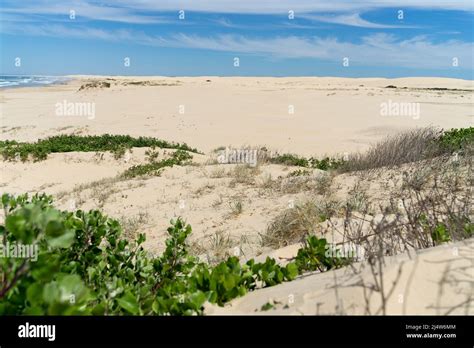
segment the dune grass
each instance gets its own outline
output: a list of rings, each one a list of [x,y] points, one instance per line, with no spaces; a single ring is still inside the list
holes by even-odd
[[[448,131],[443,131],[433,127],[427,127],[402,132],[386,138],[372,146],[367,152],[351,154],[338,168],[338,172],[346,172],[368,170],[384,167],[393,167],[408,163],[435,158],[444,155],[450,155],[454,153],[471,153],[474,145],[474,127],[457,129],[452,129]]]

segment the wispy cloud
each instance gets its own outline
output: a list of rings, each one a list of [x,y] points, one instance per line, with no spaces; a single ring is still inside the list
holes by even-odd
[[[359,12],[371,9],[396,8],[443,9],[469,11],[473,11],[472,0],[349,0],[333,0],[329,1],[325,0],[301,0],[297,1],[291,0],[218,0],[163,0],[159,1],[153,0],[117,0],[116,3],[123,7],[136,8],[159,11],[175,11],[181,9],[192,11],[220,13],[243,13],[266,14],[284,14],[291,10],[296,13],[327,12]]]
[[[302,15],[301,18],[315,21],[351,26],[367,28],[380,29],[410,28],[416,28],[415,26],[397,25],[391,25],[381,24],[370,22],[360,17],[360,13],[351,13],[353,14],[335,15]]]
[[[20,27],[3,26],[4,32],[42,36],[67,37],[113,41],[130,42],[137,44],[158,47],[197,49],[272,57],[285,59],[300,58],[309,58],[337,62],[342,62],[343,57],[348,57],[351,65],[376,66],[380,65],[415,68],[447,69],[452,67],[452,58],[457,57],[461,68],[472,69],[472,43],[455,40],[440,42],[431,42],[427,36],[415,36],[408,39],[400,39],[394,35],[380,33],[364,36],[358,43],[345,41],[332,37],[317,37],[286,36],[266,38],[250,37],[239,35],[217,35],[211,36],[189,35],[183,33],[166,36],[150,35],[140,31],[95,29],[90,27],[72,27],[61,25],[51,25],[47,24],[39,26],[27,24]]]
[[[180,10],[199,12],[230,14],[253,14],[286,16],[290,10],[294,11],[296,18],[310,14],[319,14],[313,18],[320,21],[371,28],[382,28],[395,27],[369,22],[361,18],[360,14],[368,11],[387,8],[418,9],[433,9],[456,10],[472,12],[474,8],[471,0],[330,0],[301,0],[297,2],[290,0],[191,0],[117,0],[113,2],[105,2],[98,0],[77,0],[73,1],[55,0],[3,0],[1,13],[5,15],[12,14],[20,14],[24,16],[46,15],[59,16],[67,16],[70,10],[74,10],[79,18],[139,24],[150,24],[165,23],[170,21],[170,17],[164,16],[163,12],[176,12]]]
[[[96,4],[92,1],[79,0],[69,3],[62,1],[49,1],[41,0],[33,1],[25,0],[19,5],[18,1],[14,2],[7,0],[0,10],[0,17],[3,20],[14,21],[27,18],[31,20],[44,21],[49,21],[53,20],[58,21],[68,19],[71,10],[73,11],[77,19],[83,19],[103,21],[109,21],[136,24],[150,24],[169,23],[171,19],[161,16],[143,13],[136,9],[127,7],[107,6]]]
[[[324,38],[316,37],[304,38],[295,36],[266,39],[250,38],[240,36],[222,35],[215,37],[209,37],[191,36],[182,34],[174,36],[171,40],[165,40],[166,43],[181,47],[204,49],[271,56],[283,58],[311,58],[342,62],[343,57],[348,57],[350,62],[359,65],[371,66],[384,65],[417,68],[450,68],[454,56],[467,68],[472,67],[471,57],[472,53],[472,44],[453,40],[439,43],[430,42],[426,36],[416,36],[409,39],[399,40],[393,35],[379,33],[363,37],[361,43],[354,43],[341,41],[335,38]]]

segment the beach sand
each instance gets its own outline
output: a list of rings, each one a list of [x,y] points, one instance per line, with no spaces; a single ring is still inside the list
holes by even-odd
[[[369,144],[402,129],[432,125],[448,128],[465,127],[473,123],[473,95],[474,85],[472,81],[438,78],[411,78],[389,79],[309,78],[184,77],[98,77],[94,78],[111,84],[110,88],[92,88],[78,91],[90,78],[81,75],[68,84],[37,88],[10,89],[2,92],[2,138],[14,138],[20,140],[31,140],[69,131],[64,127],[74,127],[82,130],[84,134],[101,134],[105,133],[153,136],[167,140],[185,142],[206,152],[221,146],[263,145],[285,152],[294,152],[302,155],[329,154],[366,149]],[[56,103],[69,102],[82,102],[95,103],[95,118],[59,116],[55,115]],[[420,103],[420,116],[381,116],[381,104],[391,102]],[[143,86],[129,83],[147,83],[151,85]],[[447,88],[451,90],[433,90],[428,88]],[[395,85],[400,88],[384,88]]]
[[[331,78],[163,77],[75,76],[67,84],[42,87],[1,90],[0,99],[1,113],[0,140],[32,141],[58,134],[98,135],[106,133],[156,137],[168,141],[183,142],[203,152],[193,155],[193,166],[167,168],[160,177],[119,180],[116,176],[132,165],[146,162],[145,149],[136,148],[125,158],[115,159],[112,154],[80,153],[57,153],[40,162],[0,162],[0,185],[2,192],[17,194],[27,192],[45,192],[53,195],[58,206],[67,209],[99,209],[120,220],[133,231],[138,228],[147,234],[146,248],[154,254],[163,251],[169,220],[182,215],[193,228],[191,239],[198,253],[220,248],[231,254],[236,249],[243,258],[262,257],[277,252],[261,245],[259,239],[269,223],[292,204],[322,197],[313,197],[303,186],[276,190],[271,187],[274,180],[280,188],[286,185],[288,174],[299,168],[266,164],[244,173],[236,174],[234,164],[216,164],[213,150],[221,146],[250,146],[307,156],[339,155],[366,150],[371,144],[401,130],[430,126],[448,129],[474,126],[474,85],[472,81],[438,78],[363,79]],[[300,294],[300,305],[275,311],[282,314],[295,313],[316,314],[313,298],[329,299],[319,313],[336,313],[330,285],[333,280],[333,271],[323,275],[312,275],[302,280],[258,291],[238,301],[223,313],[251,313],[269,299],[288,295],[288,291]],[[432,292],[424,302],[423,291],[431,280],[424,278],[412,284],[418,305],[410,303],[408,313],[435,314]],[[385,171],[368,183],[368,191],[374,201],[387,202],[391,196],[384,185],[393,181],[396,174]],[[95,112],[93,116],[60,116],[56,114],[57,103],[93,103]],[[383,103],[419,103],[419,115],[380,115]],[[340,295],[344,302],[347,313],[364,314],[363,305],[351,306],[361,300],[361,293],[342,288]],[[342,174],[334,178],[335,196],[345,199],[357,178],[351,174]],[[451,250],[439,248],[425,253],[437,257],[441,253],[448,258]],[[313,169],[310,176],[316,179],[325,175],[321,170]],[[391,315],[401,313],[400,305],[393,305],[389,311]],[[227,237],[221,246],[215,244],[218,235]],[[462,296],[453,296],[453,301],[446,306],[455,306]],[[423,272],[432,273],[428,260]],[[160,150],[160,156],[166,156],[171,150]],[[395,271],[388,266],[387,273]]]

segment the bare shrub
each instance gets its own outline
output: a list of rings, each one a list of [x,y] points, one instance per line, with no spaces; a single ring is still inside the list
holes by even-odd
[[[201,256],[205,254],[206,259],[209,264],[213,265],[217,264],[226,259],[230,256],[232,256],[232,248],[237,242],[231,237],[229,233],[225,233],[223,230],[219,230],[212,234],[208,236],[204,242],[194,241],[190,246],[190,251],[192,255],[197,256]]]
[[[275,249],[302,241],[306,235],[313,232],[318,224],[322,221],[321,211],[314,202],[306,202],[291,208],[287,209],[269,224],[264,234],[261,235],[261,242],[262,246],[271,247]]]
[[[365,281],[354,285],[362,287],[366,304],[366,314],[386,314],[388,304],[396,286],[401,279],[402,263],[398,268],[398,272],[393,280],[384,283],[385,257],[407,252],[409,256],[417,250],[469,238],[474,235],[472,181],[472,157],[462,157],[453,161],[447,156],[411,164],[403,167],[404,172],[402,183],[391,192],[392,198],[388,204],[380,207],[381,213],[372,218],[353,210],[353,206],[348,203],[345,207],[345,217],[343,225],[329,219],[330,228],[342,235],[344,240],[337,244],[357,245],[362,252],[357,258],[367,260],[358,267],[352,267],[354,271],[361,272],[367,268],[372,277],[367,284]],[[474,301],[472,297],[466,301],[467,306]],[[373,302],[374,297],[380,299]]]
[[[304,191],[310,191],[314,190],[315,186],[315,181],[313,177],[305,176],[298,176],[296,177],[292,177],[281,180],[280,191],[286,194],[293,194]]]
[[[332,186],[334,178],[334,176],[330,173],[321,173],[315,177],[315,190],[317,194],[324,195],[330,195],[332,191]]]
[[[257,167],[253,167],[248,165],[236,165],[233,170],[229,172],[229,176],[231,176],[232,180],[229,185],[232,187],[237,184],[254,185],[255,183],[256,176],[258,176],[261,170]]]
[[[137,235],[141,228],[148,223],[149,219],[149,214],[146,212],[140,212],[137,216],[132,217],[128,217],[124,216],[119,219],[122,229],[124,237],[130,240],[136,239]]]
[[[225,166],[219,166],[215,168],[209,173],[209,178],[222,178],[226,176]]]
[[[417,161],[433,157],[440,154],[441,150],[437,140],[441,133],[439,129],[428,127],[401,132],[395,135],[389,137],[371,147],[366,153],[349,155],[348,159],[340,166],[339,171],[344,172],[366,170],[384,167],[389,167]]]
[[[240,198],[234,199],[228,203],[231,210],[230,214],[233,216],[237,216],[241,214],[243,211],[243,203],[241,199]]]
[[[381,252],[379,248],[383,249],[384,256],[391,255],[406,251],[420,249],[434,246],[451,241],[458,241],[470,237],[474,234],[472,186],[470,183],[472,179],[472,157],[460,159],[456,162],[440,158],[413,164],[404,172],[403,183],[392,191],[389,204],[380,207],[381,213],[371,220],[367,220],[364,214],[356,213],[355,205],[347,204],[345,208],[345,223],[341,232],[347,240],[364,246],[368,255],[375,255]],[[421,175],[426,181],[420,180],[416,175],[422,171]],[[364,224],[353,224],[354,220],[363,221]],[[335,224],[333,229],[340,229]]]

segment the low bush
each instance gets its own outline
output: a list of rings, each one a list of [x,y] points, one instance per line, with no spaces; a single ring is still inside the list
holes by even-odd
[[[141,137],[135,138],[128,135],[115,135],[105,134],[100,136],[92,135],[85,136],[75,135],[63,135],[53,136],[45,139],[41,139],[33,143],[18,142],[9,140],[0,142],[0,151],[5,160],[15,160],[18,156],[21,161],[27,161],[30,155],[36,161],[46,159],[49,153],[76,152],[95,152],[99,151],[124,152],[125,149],[129,149],[135,147],[156,147],[181,150],[198,153],[196,149],[192,148],[185,144],[173,143],[150,137]]]
[[[340,163],[338,167],[340,172],[345,172],[367,170],[385,167],[392,167],[404,164],[433,158],[455,152],[464,152],[470,149],[474,146],[474,127],[448,130],[444,132],[432,127],[427,127],[401,132],[395,135],[389,137],[373,146],[366,152],[362,154],[353,154],[345,161]]]
[[[193,158],[188,152],[182,150],[178,150],[173,153],[171,157],[157,162],[152,161],[146,164],[142,164],[133,166],[124,171],[121,176],[128,179],[140,176],[146,176],[144,175],[155,176],[159,176],[164,168],[168,167],[172,167],[175,165],[182,165]]]
[[[314,231],[319,223],[325,220],[326,218],[314,202],[304,202],[306,203],[295,205],[294,207],[286,209],[271,222],[267,227],[266,231],[261,236],[261,242],[262,246],[269,247],[276,249],[303,241],[305,237]]]
[[[322,170],[329,170],[338,168],[343,162],[343,159],[338,159],[327,157],[322,159],[318,159],[313,157],[307,159],[294,154],[283,154],[268,158],[269,163],[288,165],[289,166],[296,166],[308,168],[314,168]]]
[[[34,245],[38,247],[36,258],[0,257],[0,315],[183,315],[202,314],[206,301],[220,305],[259,287],[266,287],[292,280],[304,271],[316,269],[322,270],[342,266],[345,262],[329,259],[321,253],[321,244],[327,244],[313,237],[298,255],[296,261],[280,267],[274,259],[268,258],[262,263],[257,263],[252,259],[242,265],[237,257],[230,257],[215,266],[210,266],[189,255],[187,241],[192,229],[179,218],[168,228],[169,237],[166,241],[166,249],[160,257],[150,257],[141,246],[146,237],[141,233],[136,241],[130,242],[121,237],[122,229],[118,221],[107,217],[97,210],[86,212],[79,210],[74,212],[60,211],[54,208],[51,197],[38,194],[30,198],[26,195],[16,197],[4,194],[2,198],[2,206],[6,214],[5,223],[0,226],[0,236],[3,240],[3,247]]]
[[[438,139],[438,143],[439,143],[443,152],[448,152],[463,151],[472,146],[474,142],[474,127],[466,128],[452,129],[443,133]]]

